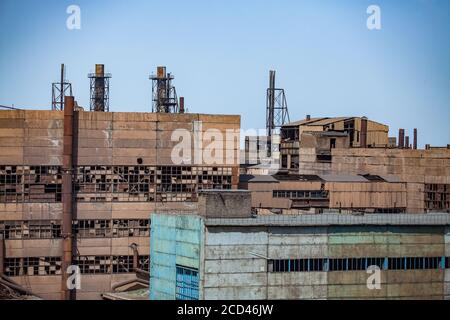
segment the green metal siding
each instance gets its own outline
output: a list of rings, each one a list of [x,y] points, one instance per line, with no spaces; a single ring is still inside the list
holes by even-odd
[[[152,224],[151,228],[150,265],[150,299],[155,300],[175,300],[176,296],[176,285],[177,279],[176,266],[178,265],[194,269],[200,269],[200,258],[203,235],[203,219],[197,216],[162,214],[152,214],[151,218]]]

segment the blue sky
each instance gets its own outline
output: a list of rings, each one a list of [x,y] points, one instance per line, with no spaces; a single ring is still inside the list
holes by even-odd
[[[391,135],[396,135],[399,127],[405,128],[410,136],[414,127],[419,129],[419,144],[445,145],[450,142],[450,0],[325,0],[267,1],[259,0],[195,1],[144,1],[56,0],[42,1],[0,0],[0,104],[29,108],[50,109],[52,82],[58,79],[60,63],[66,63],[68,79],[73,83],[74,94],[80,105],[88,107],[89,99],[88,73],[93,71],[95,63],[105,63],[107,71],[112,73],[110,111],[151,111],[151,84],[147,77],[159,65],[165,65],[174,75],[178,96],[184,96],[189,112],[242,114],[242,129],[265,128],[265,96],[270,68],[277,70],[277,86],[285,88],[291,120],[298,120],[308,114],[315,116],[363,116],[390,125]],[[67,30],[66,25],[66,9],[71,3],[81,7],[81,30]],[[372,4],[380,5],[382,29],[370,31],[366,28],[367,7]]]

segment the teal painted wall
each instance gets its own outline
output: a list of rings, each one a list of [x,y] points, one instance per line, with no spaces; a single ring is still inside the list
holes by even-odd
[[[166,214],[158,214],[156,213],[151,215],[150,265],[150,300],[175,300],[176,286],[176,265],[180,265],[200,270],[200,257],[203,239],[203,219],[197,216]]]

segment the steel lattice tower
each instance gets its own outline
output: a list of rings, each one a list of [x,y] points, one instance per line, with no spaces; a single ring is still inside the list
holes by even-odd
[[[96,64],[95,69],[95,73],[91,73],[87,75],[90,79],[90,111],[109,112],[109,81],[112,75],[108,73],[104,73],[104,64]]]
[[[166,67],[160,65],[157,69],[157,73],[155,76],[154,74],[150,75],[149,79],[152,80],[152,112],[175,113],[179,112],[178,107],[178,100],[175,88],[172,84],[172,81],[175,77],[169,73],[166,74]]]
[[[269,75],[269,88],[267,89],[266,108],[266,128],[268,140],[268,156],[272,155],[271,154],[271,139],[274,134],[279,134],[280,127],[290,121],[286,98],[284,90],[280,88],[276,88],[275,83],[275,78],[276,70],[270,70]]]
[[[60,82],[58,82],[52,83],[52,110],[64,110],[64,100],[65,96],[72,96],[72,87],[71,83],[67,82],[65,78],[65,68],[64,64],[61,64],[61,69]]]

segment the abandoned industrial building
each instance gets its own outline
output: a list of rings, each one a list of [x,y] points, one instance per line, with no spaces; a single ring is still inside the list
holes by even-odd
[[[221,163],[195,159],[197,153],[195,139],[209,130],[240,132],[240,115],[186,113],[183,97],[178,98],[173,82],[174,77],[161,66],[152,76],[152,112],[112,112],[109,105],[109,82],[112,77],[102,65],[96,65],[95,72],[88,75],[90,83],[90,111],[80,106],[71,94],[72,88],[61,70],[61,82],[52,84],[52,110],[0,109],[0,289],[12,298],[73,299],[241,299],[450,298],[450,146],[418,148],[418,131],[413,129],[412,144],[402,128],[397,139],[390,137],[388,125],[360,117],[312,118],[290,122],[284,90],[275,87],[275,72],[271,70],[267,99],[267,136],[245,138],[245,149],[241,152],[239,144],[222,143],[221,153],[227,159]],[[191,133],[194,141],[182,164],[174,163],[174,147],[180,142],[172,137],[179,128]],[[382,270],[382,290],[371,290],[365,286],[368,266],[376,266]],[[79,287],[69,287],[69,266],[77,266],[81,274]],[[271,158],[278,166],[267,171],[263,158]],[[239,164],[242,153],[246,163]]]

